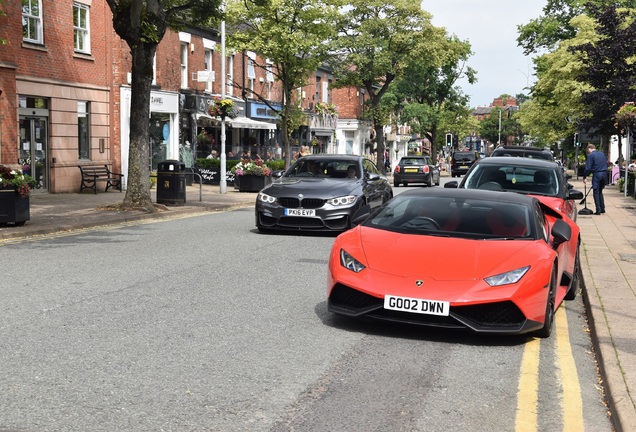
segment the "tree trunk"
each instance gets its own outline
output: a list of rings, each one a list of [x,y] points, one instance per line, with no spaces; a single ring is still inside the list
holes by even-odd
[[[129,145],[128,178],[126,195],[124,199],[124,205],[132,207],[141,207],[154,211],[151,198],[149,176],[150,172],[149,165],[150,160],[148,143],[150,118],[150,89],[153,76],[152,63],[156,49],[156,44],[139,43],[131,48],[132,60],[132,72],[130,126]]]

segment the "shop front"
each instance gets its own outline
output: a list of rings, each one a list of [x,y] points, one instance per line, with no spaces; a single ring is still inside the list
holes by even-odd
[[[179,159],[179,124],[178,120],[179,110],[179,94],[173,92],[151,91],[150,100],[150,114],[149,145],[150,171],[156,170],[159,162],[171,159]],[[121,91],[121,170],[124,175],[123,187],[126,188],[126,182],[128,178],[129,141],[130,127],[130,108],[131,88],[122,86]]]

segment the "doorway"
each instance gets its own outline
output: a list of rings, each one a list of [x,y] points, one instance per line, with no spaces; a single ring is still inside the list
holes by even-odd
[[[24,173],[29,175],[36,180],[36,190],[47,192],[49,188],[48,143],[48,126],[46,117],[26,117],[20,116],[20,141],[19,162]]]

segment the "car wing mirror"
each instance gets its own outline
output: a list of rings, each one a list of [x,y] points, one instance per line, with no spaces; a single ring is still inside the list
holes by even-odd
[[[283,175],[285,171],[283,170],[276,170],[272,172],[272,177],[275,178],[281,178]]]
[[[570,200],[579,200],[583,199],[584,195],[583,192],[580,191],[575,189],[569,189],[567,193],[567,199]]]
[[[449,181],[444,184],[444,188],[458,188],[458,182],[456,181]]]
[[[358,225],[364,222],[369,216],[371,212],[371,208],[370,205],[366,204],[362,206],[353,214],[351,221],[352,225]]]
[[[570,240],[571,236],[571,228],[566,222],[561,219],[557,219],[554,224],[551,231],[554,240],[553,242],[553,246],[555,249],[561,244],[565,242]]]
[[[369,181],[376,181],[380,179],[381,178],[380,175],[373,173],[365,173],[365,179],[367,179]]]

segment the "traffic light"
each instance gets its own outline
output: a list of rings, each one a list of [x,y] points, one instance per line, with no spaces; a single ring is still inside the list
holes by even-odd
[[[446,136],[446,146],[451,146],[453,142],[453,135],[451,133],[447,133]]]
[[[578,132],[577,134],[576,132],[574,135],[574,143],[575,147],[580,147],[579,136]]]

